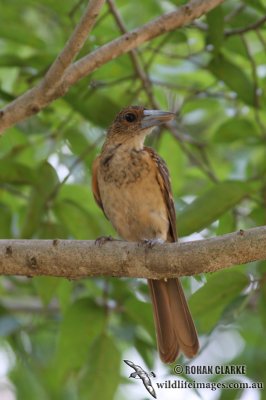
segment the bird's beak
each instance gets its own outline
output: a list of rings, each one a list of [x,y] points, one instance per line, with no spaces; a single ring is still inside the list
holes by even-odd
[[[141,122],[141,128],[143,129],[155,126],[158,126],[175,118],[176,115],[174,113],[156,110],[144,110],[143,113],[144,115]]]

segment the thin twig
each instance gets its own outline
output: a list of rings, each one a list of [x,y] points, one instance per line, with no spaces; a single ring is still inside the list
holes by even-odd
[[[226,30],[224,33],[225,37],[229,37],[235,35],[243,34],[256,29],[262,26],[263,26],[266,21],[266,16],[263,17],[255,22],[245,27],[233,29],[231,30]]]
[[[144,69],[143,69],[139,60],[138,55],[137,49],[132,49],[129,53],[133,66],[134,69],[137,75],[142,83],[144,90],[146,93],[149,101],[153,108],[159,108],[158,104],[157,103],[153,94],[152,87],[149,77],[146,73]],[[124,34],[128,33],[128,32],[124,23],[115,5],[113,0],[107,0],[110,10],[114,17],[119,28],[121,33]]]

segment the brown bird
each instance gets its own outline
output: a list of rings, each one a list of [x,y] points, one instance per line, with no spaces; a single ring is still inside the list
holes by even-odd
[[[177,242],[176,223],[176,217],[168,169],[163,159],[151,148],[144,146],[145,137],[156,127],[176,117],[173,113],[154,110],[148,110],[140,106],[130,106],[122,110],[116,117],[109,129],[101,153],[94,162],[93,166],[92,189],[96,201],[121,237],[128,241],[147,241],[152,245],[157,242]],[[197,334],[184,294],[182,287],[178,279],[167,279],[163,280],[148,280],[152,303],[159,354],[163,362],[168,363],[174,362],[180,350],[188,357],[193,357],[197,352],[199,347]]]

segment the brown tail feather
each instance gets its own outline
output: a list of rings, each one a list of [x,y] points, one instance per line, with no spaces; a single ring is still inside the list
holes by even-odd
[[[161,280],[148,280],[151,295],[157,338],[158,349],[163,362],[168,363],[174,362],[178,355],[179,349],[188,357],[192,357],[197,353],[199,346],[197,334],[185,297],[180,281],[177,279],[168,279],[167,281]]]

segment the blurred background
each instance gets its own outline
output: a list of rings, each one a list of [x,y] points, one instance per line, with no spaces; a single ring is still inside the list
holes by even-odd
[[[177,214],[177,226],[181,240],[201,239],[266,224],[266,120],[265,109],[266,59],[265,0],[227,0],[223,4],[189,26],[164,35],[143,45],[135,51],[111,61],[77,84],[63,97],[35,116],[9,129],[0,139],[0,238],[81,239],[94,239],[102,235],[116,235],[111,226],[94,202],[91,191],[91,165],[103,142],[106,129],[120,108],[133,103],[177,112],[177,118],[170,130],[160,129],[147,140],[166,161],[170,170]],[[96,395],[108,400],[143,399],[151,398],[139,380],[127,379],[132,370],[122,362],[128,359],[155,373],[158,381],[181,378],[173,374],[173,368],[162,365],[157,355],[151,308],[145,280],[99,278],[76,281],[47,277],[0,277],[0,400],[96,399]],[[258,262],[215,273],[185,278],[183,282],[200,337],[201,351],[194,360],[178,359],[179,364],[202,365],[243,364],[247,366],[247,376],[203,375],[182,375],[182,380],[193,381],[222,382],[226,380],[252,383],[266,381],[266,284],[266,262]],[[0,27],[0,107],[38,83],[66,42],[87,5],[87,1],[67,0],[60,2],[49,0],[1,0]],[[187,2],[150,0],[141,3],[118,0],[114,3],[107,1],[80,55],[84,55],[128,31]],[[178,398],[228,400],[233,399],[266,399],[263,390],[187,390],[178,390]],[[157,397],[163,399],[177,398],[177,389],[157,391]]]

